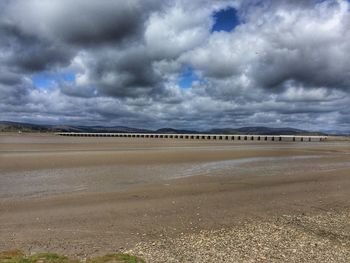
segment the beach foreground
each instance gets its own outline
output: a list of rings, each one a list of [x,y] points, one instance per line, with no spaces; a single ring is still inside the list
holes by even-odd
[[[28,253],[49,251],[81,258],[122,251],[139,255],[149,262],[282,262],[350,262],[350,141],[337,141],[297,143],[275,142],[212,142],[160,139],[122,138],[91,138],[61,137],[50,135],[1,135],[0,143],[0,250],[20,249]]]

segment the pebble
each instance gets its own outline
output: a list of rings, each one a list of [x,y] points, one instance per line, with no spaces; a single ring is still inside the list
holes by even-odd
[[[303,214],[297,216],[285,215],[278,217],[264,220],[252,218],[236,226],[214,230],[204,230],[194,233],[186,233],[182,232],[176,237],[172,238],[166,235],[158,235],[158,239],[154,241],[146,241],[138,243],[132,251],[138,255],[142,256],[147,262],[160,263],[201,262],[281,262],[293,262],[297,263],[306,262],[322,263],[331,262],[350,263],[350,241],[349,224],[350,212],[329,212],[311,216]]]

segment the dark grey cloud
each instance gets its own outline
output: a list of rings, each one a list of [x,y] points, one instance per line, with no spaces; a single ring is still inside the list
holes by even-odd
[[[0,34],[1,38],[0,43],[0,52],[4,54],[0,59],[4,67],[10,68],[11,71],[20,73],[25,72],[33,72],[46,70],[55,67],[60,67],[68,65],[74,53],[70,48],[44,39],[41,39],[37,36],[26,33],[16,25],[6,21],[2,21],[0,24]]]
[[[142,27],[142,20],[143,14],[141,6],[133,1],[105,1],[105,3],[88,1],[70,1],[70,5],[64,4],[57,16],[57,18],[52,18],[60,21],[54,24],[53,28],[58,36],[63,40],[80,46],[93,45],[97,45],[103,43],[107,43],[120,42],[125,39],[132,37],[141,31]],[[65,17],[67,19],[58,19],[61,17]]]
[[[0,84],[2,84],[8,86],[15,86],[20,84],[21,83],[21,79],[19,78],[18,74],[15,74],[10,72],[4,71],[6,69],[3,69],[3,71],[0,71]]]
[[[350,65],[349,61],[345,59],[344,55],[350,51],[350,44],[337,45],[336,40],[322,44],[322,40],[318,41],[309,38],[299,42],[297,46],[290,47],[281,45],[269,54],[262,55],[254,66],[252,74],[254,74],[255,82],[266,88],[281,90],[285,89],[287,81],[294,81],[298,83],[302,83],[307,87],[312,86],[345,89],[349,89],[350,85],[350,72],[348,69]],[[350,39],[350,35],[344,35],[344,40]]]
[[[33,89],[33,88],[29,82],[22,78],[23,79],[17,79],[15,83],[15,85],[12,83],[0,83],[0,104],[4,107],[2,113],[9,111],[9,110],[8,106],[15,107],[20,107],[31,100],[28,97]]]
[[[153,69],[152,64],[152,59],[149,57],[145,48],[141,47],[142,48],[133,48],[124,50],[115,54],[104,54],[98,58],[94,66],[91,78],[96,80],[98,89],[103,94],[119,97],[129,96],[133,97],[146,95],[152,92],[152,90],[159,88],[161,79],[157,75]]]
[[[107,0],[101,1],[82,0],[72,1],[65,0],[41,1],[29,0],[31,1],[14,1],[7,9],[7,15],[11,20],[15,21],[25,30],[29,32],[34,32],[45,37],[80,46],[98,45],[108,43],[118,43],[129,38],[133,39],[135,35],[142,33],[143,23],[152,8],[156,7],[157,2],[153,0],[144,3],[138,0],[122,1]]]

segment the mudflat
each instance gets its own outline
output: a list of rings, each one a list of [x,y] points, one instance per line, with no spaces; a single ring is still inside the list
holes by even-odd
[[[312,245],[321,242],[318,246],[323,251],[308,261],[330,260],[345,261],[350,257],[350,225],[348,218],[350,209],[350,141],[302,142],[253,142],[199,141],[171,139],[115,138],[93,138],[63,137],[51,135],[0,135],[0,250],[21,249],[27,252],[51,251],[79,257],[93,256],[116,251],[132,251],[152,262],[219,262],[223,256],[227,262],[278,261],[294,257],[296,262],[319,250]],[[300,240],[291,238],[282,249],[267,238],[274,234],[285,238],[292,233],[306,236]],[[332,224],[332,228],[324,230],[324,226]],[[302,240],[309,242],[301,248]]]

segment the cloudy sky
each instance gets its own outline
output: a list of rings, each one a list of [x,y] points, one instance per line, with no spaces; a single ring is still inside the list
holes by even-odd
[[[143,128],[175,127],[200,130],[216,127],[266,126],[277,127],[292,127],[313,130],[334,130],[350,132],[350,3],[345,0],[265,0],[193,0],[126,0],[0,0],[0,120],[56,124],[104,125],[120,125]]]

